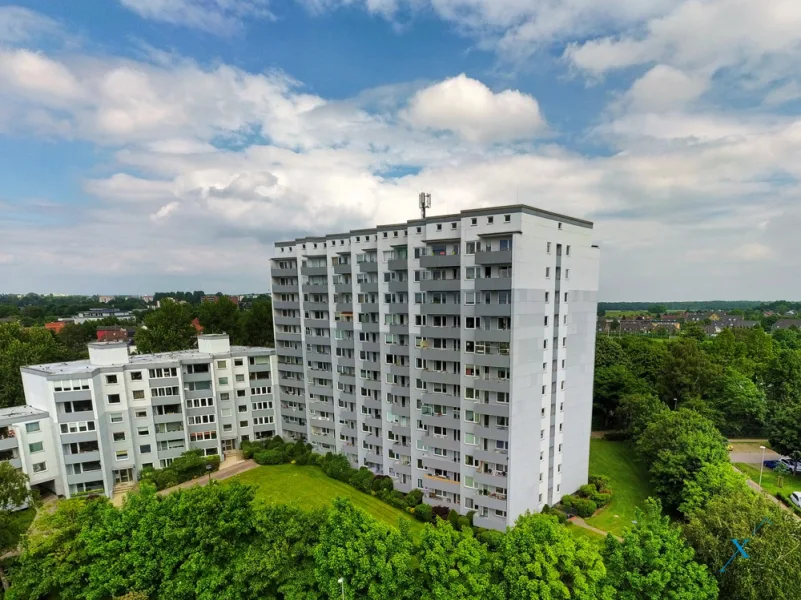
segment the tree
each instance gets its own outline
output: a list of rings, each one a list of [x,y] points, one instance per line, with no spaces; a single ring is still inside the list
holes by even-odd
[[[767,405],[764,393],[748,378],[732,368],[727,368],[720,382],[719,391],[710,398],[710,405],[724,417],[716,423],[724,434],[734,437],[741,437],[748,434],[756,434],[762,431],[765,422]]]
[[[667,307],[662,304],[656,304],[648,307],[648,313],[658,316],[667,312]]]
[[[801,352],[787,349],[780,349],[767,364],[764,374],[765,387],[770,412],[787,403],[801,402]]]
[[[671,524],[669,518],[662,515],[660,502],[652,497],[645,500],[644,509],[635,509],[636,524],[624,530],[622,543],[613,536],[608,534],[602,552],[607,570],[607,582],[615,589],[620,600],[650,600],[655,598],[668,599],[715,600],[718,596],[717,583],[707,567],[694,561],[694,551],[683,538],[679,528]]]
[[[695,397],[705,397],[708,390],[712,388],[717,382],[721,372],[720,367],[713,364],[702,350],[698,341],[691,337],[679,339],[669,344],[669,350],[659,378],[659,389],[661,398],[672,407],[674,398],[680,401]]]
[[[696,472],[707,464],[728,463],[729,459],[723,438],[712,422],[692,410],[681,409],[659,414],[647,427],[637,442],[637,448],[649,467],[649,471],[656,490],[665,501],[670,508],[676,508],[681,500],[681,492],[684,482],[692,477]]]
[[[476,540],[469,529],[464,532],[458,532],[446,521],[438,520],[435,527],[425,527],[421,536],[419,548],[419,568],[422,591],[420,598],[424,600],[460,600],[494,598],[499,598],[500,590],[491,584],[489,560],[487,548]]]
[[[646,428],[650,422],[654,420],[659,414],[670,411],[667,405],[654,395],[650,394],[635,394],[625,396],[621,399],[618,410],[617,418],[619,426],[629,433],[632,438],[636,440]]]
[[[727,463],[714,463],[705,465],[686,482],[681,491],[681,503],[678,508],[680,512],[689,517],[693,513],[704,508],[711,498],[719,496],[739,493],[746,488],[746,479],[742,474],[736,471]]]
[[[763,599],[794,600],[801,589],[801,520],[744,486],[734,493],[724,493],[711,496],[703,509],[694,511],[684,529],[685,536],[696,552],[696,558],[717,573],[720,597],[729,600],[759,600]],[[738,554],[722,574],[718,573],[737,551],[732,542],[734,540],[749,540],[745,548],[749,556],[747,560]]]
[[[685,324],[681,331],[680,336],[686,339],[693,339],[699,342],[702,342],[706,340],[706,334],[699,324],[691,322]]]
[[[217,301],[201,303],[197,310],[197,315],[200,323],[204,328],[204,333],[227,333],[233,343],[241,343],[241,314],[237,305],[225,296],[219,296]]]
[[[399,600],[419,598],[412,563],[413,544],[405,521],[401,521],[401,531],[389,529],[354,507],[348,500],[336,499],[320,532],[320,540],[314,552],[316,580],[324,597],[339,598],[341,591],[339,578],[344,579],[345,598],[395,599]]]
[[[18,323],[5,323],[0,325],[0,408],[22,405],[25,401],[20,368],[24,366],[69,360],[70,354],[66,348],[58,343],[50,332],[42,328],[23,329]]]
[[[595,369],[606,368],[622,365],[627,366],[628,362],[628,358],[619,341],[605,336],[596,336],[595,359]]]
[[[600,426],[604,429],[617,424],[616,414],[620,400],[625,396],[634,394],[649,393],[647,384],[634,376],[628,368],[622,364],[613,366],[601,368],[595,370],[593,397],[594,413],[601,418]]]
[[[28,485],[28,476],[11,466],[10,462],[4,461],[0,463],[0,551],[4,550],[13,545],[23,531],[20,521],[12,517],[11,511],[33,502],[35,497]]]
[[[801,401],[784,405],[775,410],[769,422],[768,429],[768,437],[771,448],[785,456],[790,456],[797,452],[801,452]],[[793,471],[797,471],[797,464]]]
[[[147,315],[144,320],[144,326],[137,331],[135,338],[137,349],[140,353],[151,353],[184,350],[191,348],[196,341],[196,332],[191,323],[192,317],[189,305],[163,300],[160,308]]]
[[[253,301],[251,308],[245,312],[243,319],[243,329],[244,343],[250,346],[261,346],[272,347],[274,343],[273,319],[272,306],[270,297]]]
[[[619,340],[627,358],[627,364],[635,376],[648,382],[649,385],[655,389],[668,354],[667,344],[641,336],[627,336]]]
[[[605,584],[606,570],[598,550],[585,540],[573,538],[554,516],[526,513],[518,518],[515,525],[503,538],[499,562],[508,600],[530,600],[536,598],[612,599],[615,591]]]

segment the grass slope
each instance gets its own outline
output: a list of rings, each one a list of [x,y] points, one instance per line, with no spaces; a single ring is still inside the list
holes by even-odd
[[[283,503],[295,504],[303,508],[315,508],[327,506],[337,497],[347,497],[354,505],[386,524],[397,527],[399,518],[409,521],[414,531],[422,531],[423,525],[409,514],[391,507],[373,496],[363,493],[342,482],[329,478],[318,467],[283,464],[285,465],[263,466],[250,470],[227,481],[235,480],[247,484],[256,486],[256,499],[271,504]]]
[[[611,502],[592,517],[585,519],[587,523],[600,529],[620,535],[625,527],[631,525],[635,517],[635,508],[643,503],[647,497],[653,495],[652,487],[648,479],[648,474],[644,466],[636,460],[636,454],[627,442],[615,442],[598,439],[591,439],[590,462],[590,474],[606,475],[610,478],[610,482],[613,492],[613,498]]]

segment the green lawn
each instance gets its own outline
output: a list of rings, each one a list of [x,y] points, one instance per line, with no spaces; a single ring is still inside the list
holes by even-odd
[[[414,531],[422,531],[423,525],[409,514],[391,507],[373,496],[363,493],[342,482],[329,478],[318,467],[283,464],[285,465],[263,466],[253,469],[227,481],[237,480],[243,483],[256,486],[256,499],[271,504],[282,503],[295,504],[304,508],[316,508],[330,505],[333,499],[340,497],[348,498],[357,507],[365,511],[377,519],[389,525],[397,526],[399,518],[409,521]]]
[[[635,508],[654,492],[648,480],[648,474],[644,466],[636,460],[636,455],[627,442],[615,442],[598,439],[591,439],[590,464],[590,474],[605,475],[609,477],[613,493],[612,501],[592,517],[586,519],[587,523],[600,529],[620,535],[625,527],[631,525],[635,517]]]
[[[603,536],[587,529],[580,527],[568,522],[566,526],[570,534],[577,538],[585,539],[600,547],[604,542],[605,536]]]
[[[782,489],[778,487],[778,477],[772,469],[764,468],[762,476],[762,488],[767,492],[775,496],[777,491],[781,491],[788,495],[795,491],[801,491],[801,475],[794,476],[791,474],[784,476],[783,485]],[[758,483],[759,481],[760,467],[744,463],[735,463],[735,466],[748,477]]]

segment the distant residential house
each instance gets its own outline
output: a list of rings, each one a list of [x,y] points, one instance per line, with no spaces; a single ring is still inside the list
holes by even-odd
[[[107,304],[115,299],[115,296],[99,296],[98,299],[99,302]]]
[[[687,313],[685,320],[691,322],[702,322],[708,320],[714,322],[716,322],[726,317],[727,313],[719,311],[703,311],[701,312]]]
[[[129,333],[127,329],[121,326],[103,326],[97,328],[96,335],[98,341],[108,342],[129,341]]]
[[[65,327],[68,322],[66,321],[57,321],[53,322],[45,323],[44,327],[50,331],[56,334],[60,333],[63,328]]]
[[[786,318],[784,319],[780,319],[775,322],[770,330],[775,331],[781,329],[788,329],[794,327],[801,328],[801,319],[790,319]]]
[[[620,320],[620,331],[623,333],[648,333],[651,329],[652,325],[650,321],[644,320],[638,320]]]
[[[706,325],[702,327],[706,334],[713,337],[720,333],[724,328],[719,324],[709,324],[711,325]]]
[[[655,320],[651,322],[652,330],[657,328],[662,327],[666,329],[671,332],[678,331],[681,327],[681,322],[677,319],[665,319]]]
[[[221,296],[204,296],[200,299],[202,303],[211,302],[218,302]],[[228,296],[228,299],[233,303],[238,305],[241,299],[237,296]]]
[[[87,311],[81,312],[69,319],[60,318],[59,321],[73,322],[77,324],[88,322],[101,320],[107,318],[115,318],[121,320],[135,320],[135,315],[129,311],[124,311],[112,308],[92,308]]]
[[[796,315],[796,311],[794,310],[789,310],[784,314],[792,316]]]
[[[607,333],[610,329],[611,321],[603,317],[599,317],[597,320],[597,333]]]

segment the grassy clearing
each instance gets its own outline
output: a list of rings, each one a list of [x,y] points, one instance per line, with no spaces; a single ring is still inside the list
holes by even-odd
[[[762,488],[767,492],[775,496],[776,492],[781,491],[788,495],[795,491],[801,491],[801,475],[794,476],[790,474],[783,477],[783,487],[778,487],[778,477],[772,469],[764,468],[762,475]],[[744,463],[735,463],[735,466],[754,482],[759,482],[760,467]]]
[[[641,505],[647,497],[653,495],[652,487],[648,479],[648,474],[644,466],[636,460],[636,455],[627,442],[613,442],[600,439],[591,439],[590,473],[609,476],[614,498],[608,505],[586,520],[587,523],[600,529],[620,535],[625,527],[631,525],[635,517],[635,508]]]
[[[27,532],[36,515],[36,511],[33,507],[18,511],[10,513],[10,518],[13,523],[19,526],[19,530],[21,534]],[[16,538],[10,546],[12,548],[16,546],[19,542],[19,537]]]
[[[566,526],[570,534],[576,538],[585,539],[595,545],[601,547],[604,543],[605,536],[599,534],[585,528],[577,526],[572,523],[568,522]]]
[[[409,521],[414,531],[418,532],[422,530],[423,524],[416,520],[409,514],[391,507],[373,496],[361,492],[342,482],[329,478],[317,467],[285,464],[259,467],[225,481],[239,481],[243,483],[256,486],[256,499],[269,504],[278,504],[282,503],[293,504],[309,509],[328,506],[337,497],[348,498],[354,505],[386,524],[397,527],[399,518]]]

